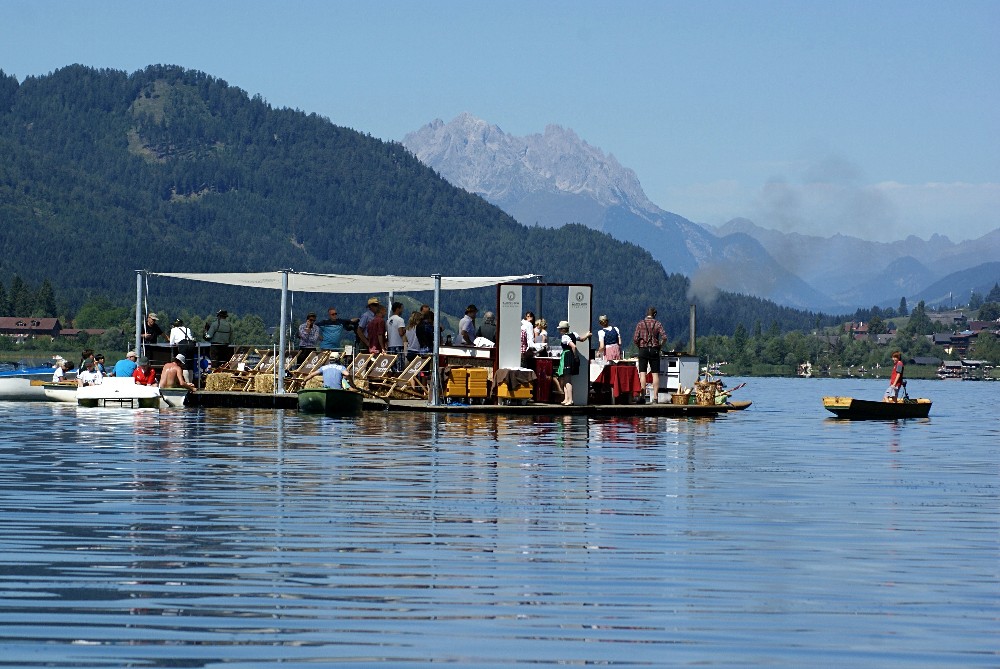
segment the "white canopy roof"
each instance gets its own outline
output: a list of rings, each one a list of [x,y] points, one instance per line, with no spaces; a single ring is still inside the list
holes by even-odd
[[[435,278],[428,276],[380,276],[303,273],[288,270],[288,290],[296,292],[346,293],[371,293],[434,291]],[[282,271],[272,272],[242,273],[165,273],[149,272],[149,275],[217,283],[255,288],[282,289]],[[476,288],[523,280],[534,279],[536,275],[523,275],[480,277],[441,277],[441,289],[452,290]]]

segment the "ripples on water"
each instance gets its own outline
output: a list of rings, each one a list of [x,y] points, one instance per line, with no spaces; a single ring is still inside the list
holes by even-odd
[[[0,666],[189,667],[289,664],[510,666],[514,665],[711,666],[998,666],[1000,518],[997,472],[998,412],[970,411],[1000,388],[991,384],[927,383],[921,389],[936,400],[929,420],[851,423],[828,419],[818,400],[823,393],[879,397],[885,382],[750,379],[745,397],[756,402],[750,410],[712,420],[529,418],[374,413],[348,421],[252,410],[85,410],[57,404],[0,404]]]

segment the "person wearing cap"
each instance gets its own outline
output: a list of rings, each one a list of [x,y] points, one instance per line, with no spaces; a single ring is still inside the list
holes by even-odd
[[[113,375],[118,378],[128,378],[133,376],[133,373],[137,367],[137,353],[134,351],[128,351],[124,359],[117,361],[112,371]]]
[[[143,344],[156,344],[161,337],[166,337],[158,322],[158,315],[154,312],[150,312],[145,320],[141,337]]]
[[[164,365],[161,371],[160,379],[158,384],[160,388],[177,388],[181,387],[186,388],[191,391],[195,391],[195,386],[185,378],[185,368],[187,365],[187,358],[182,354],[177,354],[174,359]]]
[[[454,345],[471,347],[475,345],[476,331],[476,326],[475,319],[478,313],[478,309],[475,304],[471,304],[466,307],[465,314],[459,324],[458,337]]]
[[[583,335],[570,331],[570,324],[565,320],[559,322],[557,329],[560,335],[560,342],[562,346],[562,350],[559,363],[553,375],[557,385],[562,391],[564,399],[560,404],[568,406],[573,404],[573,392],[571,380],[573,376],[580,373],[580,357],[577,350],[577,342],[589,339],[591,335],[590,331]]]
[[[138,365],[133,374],[134,382],[138,385],[142,385],[151,386],[156,385],[156,374],[147,356],[142,356],[138,358]]]
[[[100,385],[102,380],[102,376],[96,368],[96,363],[92,358],[88,358],[83,362],[83,367],[77,376],[77,384],[81,387],[87,386]]]
[[[177,347],[177,352],[181,354],[185,357],[186,363],[184,366],[184,377],[190,383],[193,378],[193,371],[194,361],[197,351],[193,333],[184,323],[182,319],[178,318],[173,321],[169,336],[169,343],[173,346]]]
[[[228,320],[228,312],[223,309],[217,312],[215,320],[210,322],[209,328],[204,337],[210,342],[210,356],[213,367],[218,367],[232,358],[233,326]]]
[[[325,351],[341,351],[343,347],[343,336],[345,332],[355,332],[358,322],[357,318],[351,320],[339,318],[337,307],[329,307],[328,312],[328,318],[318,322],[316,326],[319,331],[319,349]]]
[[[375,317],[380,310],[381,306],[380,301],[378,297],[372,297],[368,299],[366,309],[359,319],[357,324],[356,333],[357,344],[360,351],[370,351],[370,343],[368,339],[368,325]]]
[[[350,382],[346,379],[345,374],[348,370],[340,361],[340,353],[334,352],[331,356],[330,361],[325,365],[313,371],[304,378],[305,383],[317,376],[322,376],[324,387],[338,389],[351,388]]]
[[[379,354],[385,352],[387,348],[387,331],[386,310],[384,306],[379,305],[374,310],[373,316],[369,321],[367,325],[365,334],[369,347],[368,352],[374,354]]]
[[[402,319],[403,304],[397,301],[392,303],[392,312],[386,322],[387,352],[397,355],[393,370],[397,372],[402,372],[404,368],[406,333],[407,322]]]

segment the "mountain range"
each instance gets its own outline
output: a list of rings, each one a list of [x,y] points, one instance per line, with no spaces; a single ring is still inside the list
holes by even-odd
[[[654,304],[673,342],[687,342],[691,283],[633,244],[621,242],[587,225],[525,226],[485,199],[452,185],[403,147],[298,110],[281,109],[205,73],[163,64],[132,73],[74,65],[21,81],[0,71],[0,281],[10,286],[16,277],[34,285],[48,280],[57,296],[58,317],[71,316],[94,299],[110,300],[116,307],[133,304],[137,269],[159,272],[273,271],[282,268],[316,272],[415,275],[481,275],[540,274],[550,283],[591,283],[595,287],[593,308],[627,330]],[[698,303],[698,334],[730,334],[740,325],[802,330],[836,322],[836,318],[724,291]],[[149,309],[173,314],[210,314],[221,308],[240,315],[254,313],[274,317],[276,297],[263,291],[149,277]],[[361,313],[365,296],[304,296],[295,301],[296,314],[338,305],[343,313]],[[496,290],[444,291],[441,311],[460,314],[470,302],[495,304]],[[641,192],[634,177],[620,186],[618,214],[625,216]],[[544,314],[566,310],[555,291],[545,291]],[[509,183],[510,192],[528,192],[536,185]],[[676,216],[676,225],[701,229]],[[700,239],[713,244],[713,236],[705,231]]]
[[[985,296],[1000,277],[994,265],[1000,260],[1000,228],[978,239],[955,244],[939,234],[926,241],[913,237],[890,243],[878,243],[838,234],[826,238],[769,230],[745,219],[735,219],[718,228],[705,227],[653,204],[645,194],[635,172],[565,128],[549,124],[542,133],[518,138],[487,122],[465,112],[448,123],[438,119],[405,136],[402,144],[451,183],[484,198],[524,224],[554,229],[575,222],[644,248],[669,271],[688,275],[694,292],[708,296],[720,290],[761,297],[787,306],[826,312],[846,312],[873,306],[896,307],[904,296],[911,303],[924,299],[929,306],[948,306],[950,300],[963,304],[973,290]]]

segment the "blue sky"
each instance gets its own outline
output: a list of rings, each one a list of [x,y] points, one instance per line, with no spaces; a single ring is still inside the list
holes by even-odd
[[[4,0],[0,5],[0,69],[23,80],[74,63],[133,72],[151,64],[175,64],[209,73],[281,107],[297,108],[386,140],[395,140],[437,118],[447,121],[466,111],[515,135],[540,134],[549,123],[571,128],[583,139],[634,170],[653,203],[697,222],[717,225],[740,215],[768,228],[827,236],[838,232],[883,241],[941,233],[956,241],[975,238],[1000,226],[1000,1],[948,2],[878,0],[874,2],[753,1],[649,2],[536,1],[460,2],[235,1],[177,0],[173,2]]]

